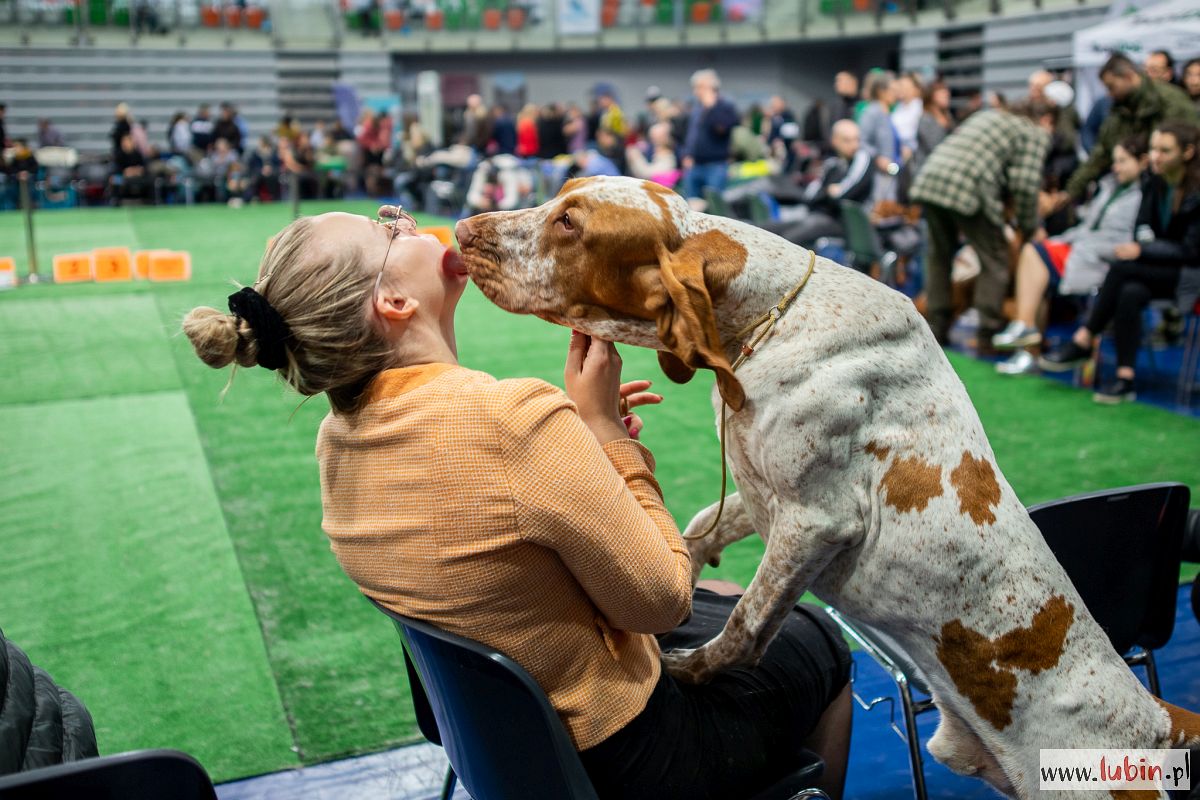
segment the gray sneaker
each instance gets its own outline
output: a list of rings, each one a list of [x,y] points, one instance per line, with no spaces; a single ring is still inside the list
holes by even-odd
[[[1004,330],[992,337],[992,346],[998,349],[1011,349],[1032,346],[1040,343],[1042,338],[1041,334],[1036,328],[1027,326],[1017,320],[1012,320]]]
[[[1030,374],[1039,372],[1034,356],[1026,350],[1018,350],[1009,359],[995,363],[995,368],[998,373],[1009,375]]]

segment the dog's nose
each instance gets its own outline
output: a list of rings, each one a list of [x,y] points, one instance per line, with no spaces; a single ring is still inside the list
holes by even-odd
[[[470,247],[476,237],[476,232],[471,229],[468,219],[462,219],[456,223],[454,230],[460,249]]]

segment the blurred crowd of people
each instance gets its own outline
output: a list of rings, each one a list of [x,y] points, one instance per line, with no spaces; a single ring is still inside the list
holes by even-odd
[[[512,109],[470,94],[463,108],[448,110],[439,148],[416,116],[363,110],[352,131],[336,119],[305,127],[285,116],[272,132],[253,137],[237,108],[228,104],[175,115],[166,129],[153,135],[125,104],[117,106],[111,131],[112,157],[105,195],[112,202],[220,201],[233,205],[279,199],[293,188],[304,198],[362,194],[398,198],[407,206],[452,216],[528,206],[552,196],[571,177],[630,175],[678,190],[697,209],[746,219],[801,245],[821,249],[899,285],[921,272],[925,291],[917,298],[938,340],[946,341],[957,316],[972,308],[979,351],[1015,350],[998,368],[1006,374],[1060,368],[1091,352],[1099,326],[1117,320],[1122,342],[1119,400],[1132,395],[1131,340],[1140,335],[1140,310],[1149,300],[1179,293],[1181,311],[1200,278],[1200,186],[1196,185],[1195,125],[1200,121],[1200,58],[1178,66],[1170,53],[1155,51],[1141,65],[1115,54],[1100,71],[1106,92],[1083,119],[1076,111],[1070,76],[1039,69],[1030,75],[1025,96],[1012,101],[994,92],[957,96],[936,76],[873,69],[861,76],[845,70],[835,75],[831,100],[818,99],[799,117],[781,95],[739,108],[710,68],[692,74],[689,97],[672,98],[650,85],[636,107],[623,106],[615,86],[602,82],[591,88],[588,106],[555,102]],[[1069,353],[1036,353],[1055,295],[1082,298],[1099,293],[1105,312],[1085,325]],[[19,139],[8,143],[6,173],[27,173],[38,168],[30,145]],[[1129,265],[1168,251],[1169,271],[1152,279]],[[36,135],[40,149],[67,145],[51,121],[41,120]],[[888,270],[874,257],[857,264],[862,249],[887,254]],[[853,244],[866,219],[872,247]],[[1154,244],[1165,236],[1181,245],[1173,251]],[[1157,211],[1143,207],[1151,195],[1164,205]],[[4,140],[4,106],[0,103],[0,140]]]

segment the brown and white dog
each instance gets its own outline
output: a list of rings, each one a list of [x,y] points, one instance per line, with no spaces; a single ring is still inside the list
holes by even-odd
[[[848,616],[886,632],[919,666],[942,716],[928,750],[955,772],[980,775],[1007,795],[1029,798],[1039,791],[1039,748],[1167,748],[1200,741],[1200,716],[1159,703],[1138,682],[1089,613],[1002,474],[965,389],[909,299],[859,273],[819,257],[804,290],[735,376],[730,365],[744,343],[736,334],[800,283],[813,254],[756,227],[691,211],[681,197],[654,184],[627,178],[593,178],[568,182],[555,199],[535,209],[480,215],[458,223],[456,233],[473,280],[500,308],[529,314],[609,340],[656,349],[668,377],[686,382],[698,367],[715,371],[714,408],[728,403],[727,457],[739,490],[728,498],[717,530],[690,543],[695,575],[727,545],[756,531],[767,541],[763,561],[723,632],[699,649],[663,655],[673,675],[700,682],[724,666],[756,662],[797,598],[808,589]],[[705,530],[716,512],[715,504],[692,519],[687,534]]]

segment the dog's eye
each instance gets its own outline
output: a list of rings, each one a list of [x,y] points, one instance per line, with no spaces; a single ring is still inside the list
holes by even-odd
[[[559,220],[564,225],[565,229],[569,231],[574,229],[570,217],[569,212],[562,214]]]

